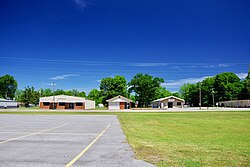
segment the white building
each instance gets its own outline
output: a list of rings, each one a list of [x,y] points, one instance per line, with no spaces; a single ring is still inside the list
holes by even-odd
[[[241,108],[249,108],[250,106],[250,100],[232,100],[230,101],[222,101],[218,103],[219,107],[226,107]]]
[[[0,98],[0,108],[17,108],[17,102],[13,100],[9,100],[3,99]]]
[[[95,101],[89,100],[81,97],[69,96],[63,95],[60,95],[56,96],[52,96],[44,97],[40,98],[39,103],[40,108],[45,109],[73,109],[80,110],[91,109],[95,108]]]
[[[115,110],[116,108],[116,110],[125,109],[129,109],[131,106],[132,100],[131,100],[120,95],[118,96],[117,96],[108,100],[107,99],[108,104],[108,108],[111,110]]]
[[[170,97],[166,97],[155,100],[152,103],[152,107],[155,108],[183,108],[184,103],[185,105],[185,100],[174,96],[168,96]]]

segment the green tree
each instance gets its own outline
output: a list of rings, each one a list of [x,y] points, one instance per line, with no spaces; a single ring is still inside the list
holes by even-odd
[[[64,95],[65,93],[65,91],[61,89],[57,89],[54,93],[54,95]],[[52,94],[53,96],[53,91]]]
[[[171,96],[180,97],[180,96],[179,92],[171,92]]]
[[[77,95],[79,97],[86,97],[86,93],[83,91],[79,91]]]
[[[16,91],[15,95],[15,99],[17,102],[21,102],[21,98],[23,93],[23,90],[19,89],[17,90]]]
[[[133,102],[134,104],[136,102],[135,95],[130,95],[129,100],[130,98]]]
[[[160,86],[157,90],[156,94],[157,92],[156,99],[167,97],[172,95],[173,94],[164,87]]]
[[[1,76],[0,79],[0,97],[4,98],[8,98],[13,99],[15,97],[15,93],[17,89],[18,83],[17,85],[17,81],[16,81],[13,76],[6,74],[8,75]]]
[[[22,93],[21,98],[21,102],[25,104],[26,108],[27,106],[28,108],[29,104],[33,104],[37,105],[39,101],[39,96],[40,96],[38,91],[36,91],[34,87],[25,87],[25,89]]]
[[[191,106],[198,106],[199,104],[199,87],[198,83],[196,84],[185,83],[183,86],[182,85],[179,92],[182,99],[183,98],[185,101],[185,103],[190,105]]]
[[[243,88],[241,90],[239,97],[239,99],[250,99],[250,71],[249,69],[248,74],[244,81],[242,81]]]
[[[163,78],[154,77],[147,74],[138,73],[140,74],[136,74],[132,79],[129,84],[130,88],[129,89],[130,92],[135,92],[135,96],[137,101],[138,101],[138,106],[141,107],[148,107],[148,106],[153,100],[157,99],[158,92],[160,87],[161,87],[161,83],[165,82]]]
[[[217,101],[234,100],[238,98],[240,92],[243,86],[241,82],[240,83],[240,79],[236,74],[229,72],[223,72],[225,73],[217,74],[215,77],[215,82],[214,86],[216,94],[215,95],[216,102]]]
[[[90,91],[87,97],[88,99],[96,101],[95,102],[96,106],[97,106],[97,105],[102,103],[102,98],[101,91],[97,90],[98,89],[94,89]]]
[[[48,88],[46,89],[40,89],[41,95],[41,97],[43,97],[46,96],[44,97],[50,96],[54,95],[53,94],[52,90]]]
[[[122,76],[116,75],[118,76],[112,77],[114,78],[110,77],[104,78],[101,80],[100,86],[100,90],[103,97],[102,99],[102,103],[105,104],[106,104],[106,100],[107,100],[114,97],[118,95],[121,95],[125,97],[128,97],[127,87],[127,83],[126,79]]]
[[[215,78],[213,77],[209,77],[205,79],[200,83],[202,83],[201,87],[202,93],[201,92],[202,96],[202,106],[213,106],[213,94],[214,88]]]

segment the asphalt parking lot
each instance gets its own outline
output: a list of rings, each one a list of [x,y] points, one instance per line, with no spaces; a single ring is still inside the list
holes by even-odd
[[[85,167],[96,166],[137,166],[154,166],[143,161],[135,159],[132,149],[126,141],[126,138],[122,131],[120,124],[116,116],[86,115],[8,115],[2,114],[0,118],[0,166],[54,166],[87,166]]]

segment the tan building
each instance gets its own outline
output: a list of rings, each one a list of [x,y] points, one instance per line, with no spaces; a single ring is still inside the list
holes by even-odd
[[[40,108],[43,109],[69,109],[82,110],[95,108],[95,101],[85,99],[85,98],[80,97],[61,95],[57,95],[59,96],[52,96],[44,97],[40,98],[39,103]]]
[[[117,96],[108,100],[107,99],[108,104],[108,108],[111,110],[115,110],[116,108],[116,110],[125,109],[129,109],[131,106],[132,102],[133,101],[129,99],[119,95],[120,96]]]
[[[247,100],[239,100],[223,101],[219,102],[218,105],[220,107],[226,107],[241,108],[249,108],[250,106],[250,101],[249,99]]]
[[[152,103],[152,107],[155,108],[183,108],[184,103],[185,105],[185,100],[174,96],[168,96],[170,97],[161,98],[153,101]]]

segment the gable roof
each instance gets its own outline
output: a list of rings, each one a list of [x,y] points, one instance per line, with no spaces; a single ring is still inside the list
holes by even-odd
[[[15,102],[15,100],[11,100],[0,98],[0,102]]]
[[[127,102],[128,103],[133,101],[129,99],[120,95],[117,96],[112,98],[108,100],[105,101],[110,102]]]
[[[175,99],[179,100],[183,102],[185,102],[185,100],[177,97],[175,96],[169,96],[167,97],[162,98],[152,101],[155,102],[159,102],[169,99]]]

